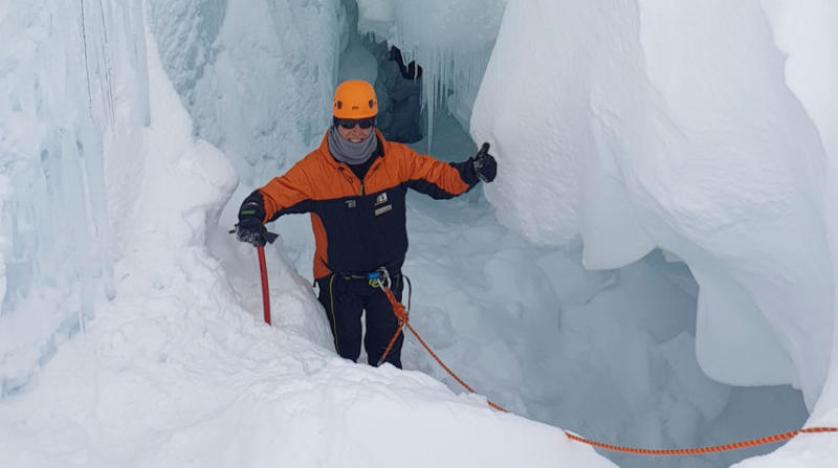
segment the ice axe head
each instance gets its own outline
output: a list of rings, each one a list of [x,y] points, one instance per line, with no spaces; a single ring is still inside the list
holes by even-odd
[[[261,231],[261,235],[267,243],[273,243],[279,236],[278,234],[268,231],[266,227],[262,226]],[[231,231],[229,229],[228,233],[233,235],[237,235],[238,222]]]

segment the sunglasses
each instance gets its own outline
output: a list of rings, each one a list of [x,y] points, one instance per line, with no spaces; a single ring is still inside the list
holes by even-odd
[[[339,119],[335,118],[335,124],[344,128],[345,129],[352,129],[358,126],[362,129],[368,129],[375,125],[375,118],[362,119],[358,120],[354,119]]]

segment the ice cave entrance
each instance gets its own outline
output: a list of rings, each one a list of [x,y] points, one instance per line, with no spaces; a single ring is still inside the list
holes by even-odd
[[[801,428],[808,415],[801,393],[789,386],[735,387],[713,381],[704,374],[697,363],[694,343],[698,286],[687,265],[659,250],[631,265],[611,271],[587,271],[581,264],[582,245],[560,249],[535,246],[498,224],[480,188],[460,199],[442,203],[413,194],[409,199],[411,248],[404,271],[415,280],[413,321],[477,391],[527,417],[571,430],[608,443],[647,448],[683,448],[723,444]],[[409,60],[407,64],[398,48],[356,36],[341,56],[340,79],[365,79],[374,82],[382,108],[378,124],[388,138],[410,144],[417,150],[450,161],[466,159],[477,149],[457,119],[437,108],[432,146],[427,144],[427,113],[420,108],[422,65]],[[777,445],[701,457],[653,459],[602,452],[622,467],[719,467],[774,450]],[[405,367],[435,375],[459,393],[460,387],[441,372],[417,344],[408,339],[404,351]]]

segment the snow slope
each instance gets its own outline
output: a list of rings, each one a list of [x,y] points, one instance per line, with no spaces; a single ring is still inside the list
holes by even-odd
[[[0,39],[14,45],[0,52],[0,203],[4,220],[0,232],[0,378],[0,458],[18,466],[391,466],[395,461],[405,466],[611,466],[589,449],[567,443],[560,429],[489,411],[481,397],[458,395],[424,374],[350,365],[334,357],[322,315],[304,280],[290,267],[306,222],[286,224],[281,245],[269,250],[276,328],[259,324],[258,288],[252,249],[236,244],[225,232],[241,194],[304,152],[326,120],[344,19],[338,1],[258,1],[248,10],[215,1],[131,1],[119,3],[66,5],[0,1]],[[443,101],[461,121],[471,120],[475,141],[490,140],[503,169],[487,193],[502,221],[538,244],[564,246],[581,237],[587,267],[612,268],[627,265],[656,247],[687,263],[700,286],[696,340],[698,362],[712,378],[743,385],[791,383],[803,388],[816,424],[838,421],[829,352],[833,347],[835,201],[834,7],[824,0],[800,7],[782,0],[680,4],[648,0],[631,2],[529,1],[395,3],[361,0],[361,27],[394,42],[426,64],[430,112]],[[492,324],[510,323],[506,332],[474,327],[485,307],[466,307],[453,326],[475,332],[451,346],[458,362],[473,362],[478,383],[507,379],[492,390],[522,409],[517,387],[536,366],[516,368],[510,357],[521,345],[520,329],[547,343],[551,323],[525,319],[523,303],[552,307],[553,294],[573,306],[563,313],[562,353],[573,358],[589,354],[593,330],[595,349],[625,343],[622,356],[607,353],[595,362],[599,372],[630,387],[624,421],[652,408],[647,433],[657,437],[656,423],[668,423],[666,437],[689,441],[696,436],[685,422],[719,413],[727,391],[690,368],[692,338],[665,324],[652,331],[633,326],[654,315],[611,317],[616,303],[646,300],[614,287],[610,274],[585,274],[560,254],[544,255],[478,222],[450,244],[466,249],[499,241],[497,256],[475,251],[487,289],[454,294],[433,275],[458,270],[451,258],[416,257],[430,290],[450,294],[440,303],[465,305],[482,296]],[[768,459],[747,461],[745,466],[823,466],[838,452],[834,438],[796,439]],[[618,357],[647,357],[667,370],[664,385],[630,377]],[[639,277],[667,284],[665,276],[641,263],[626,270],[623,284],[647,286]],[[529,265],[563,276],[540,283],[507,273]],[[471,106],[497,32],[497,42],[473,112]],[[690,302],[675,290],[659,302],[674,306]],[[512,374],[499,376],[489,360],[509,362]],[[451,240],[428,228],[427,246]],[[161,51],[143,29],[144,8]],[[444,315],[429,305],[426,324]],[[553,411],[561,412],[572,406],[573,394]],[[477,335],[497,337],[481,347]],[[672,405],[659,412],[657,397]],[[244,181],[236,194],[236,171]]]
[[[273,254],[274,302],[281,313],[272,329],[242,309],[236,281],[254,284],[254,272],[227,272],[206,248],[208,228],[218,230],[217,217],[236,185],[235,170],[217,149],[193,136],[192,122],[162,68],[154,41],[146,34],[138,34],[132,44],[147,47],[147,67],[133,71],[148,74],[147,125],[119,127],[128,121],[117,119],[114,132],[120,151],[106,151],[109,210],[116,219],[115,235],[120,247],[113,269],[115,294],[111,300],[97,293],[91,296],[96,314],[81,333],[65,344],[26,387],[0,400],[0,457],[5,467],[92,466],[391,466],[396,460],[400,466],[613,466],[588,448],[568,442],[559,429],[490,410],[480,396],[455,395],[442,384],[422,374],[346,363],[318,344],[328,331],[309,319],[294,324],[301,317],[322,316],[304,281],[286,268],[280,254]],[[114,87],[115,112],[142,105],[143,96],[124,95]],[[240,255],[239,265],[253,250],[229,240],[227,255]],[[115,16],[122,21],[131,15],[118,7]]]

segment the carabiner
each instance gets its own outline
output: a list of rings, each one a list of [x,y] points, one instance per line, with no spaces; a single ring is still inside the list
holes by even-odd
[[[370,286],[374,288],[389,289],[392,284],[391,278],[388,271],[385,267],[380,267],[375,271],[368,274],[368,282]]]

